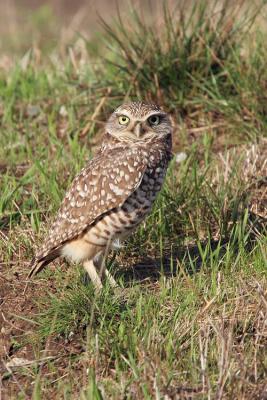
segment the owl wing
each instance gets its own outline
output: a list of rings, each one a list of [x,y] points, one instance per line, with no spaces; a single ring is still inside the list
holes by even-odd
[[[60,255],[60,249],[63,244],[79,235],[97,220],[110,211],[122,205],[133,192],[137,189],[141,182],[147,167],[147,158],[144,152],[134,147],[125,149],[120,147],[99,154],[87,164],[75,178],[62,203],[58,212],[56,219],[52,225],[44,245],[36,255],[31,264],[32,268],[29,276],[40,271],[48,263]]]

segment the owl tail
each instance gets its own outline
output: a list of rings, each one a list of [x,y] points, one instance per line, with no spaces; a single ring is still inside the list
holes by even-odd
[[[29,278],[37,274],[45,268],[48,264],[61,255],[61,251],[60,253],[61,248],[60,247],[50,251],[47,255],[39,257],[36,257],[31,261],[30,266],[31,269],[27,277],[28,278]]]

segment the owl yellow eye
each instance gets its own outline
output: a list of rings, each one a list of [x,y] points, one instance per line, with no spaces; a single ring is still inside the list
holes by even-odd
[[[122,115],[118,117],[120,118],[118,119],[120,124],[123,125],[124,125],[128,124],[130,119],[128,119],[130,118],[124,115]]]
[[[157,115],[152,115],[152,116],[148,118],[148,120],[149,124],[154,126],[158,125],[160,121],[160,117]]]

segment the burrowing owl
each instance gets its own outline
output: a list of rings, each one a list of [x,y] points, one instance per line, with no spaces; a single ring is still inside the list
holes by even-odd
[[[29,276],[39,272],[51,261],[60,256],[64,256],[77,263],[82,262],[97,290],[102,287],[102,277],[106,277],[112,286],[116,285],[115,281],[103,265],[103,259],[109,249],[115,241],[125,239],[144,219],[150,211],[157,194],[160,191],[171,156],[172,136],[172,126],[170,116],[156,105],[139,102],[135,102],[119,106],[110,117],[106,125],[103,143],[97,154],[81,171],[75,178],[61,205],[55,221],[44,244],[33,260]]]

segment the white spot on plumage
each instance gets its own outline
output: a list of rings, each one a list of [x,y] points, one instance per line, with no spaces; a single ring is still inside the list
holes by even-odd
[[[79,195],[83,198],[87,197],[87,193],[83,191],[81,191],[80,190]]]
[[[107,193],[106,200],[108,201],[112,199],[112,197],[110,193]]]
[[[125,192],[117,186],[112,183],[110,183],[109,186],[112,192],[113,192],[117,195],[120,196]]]

